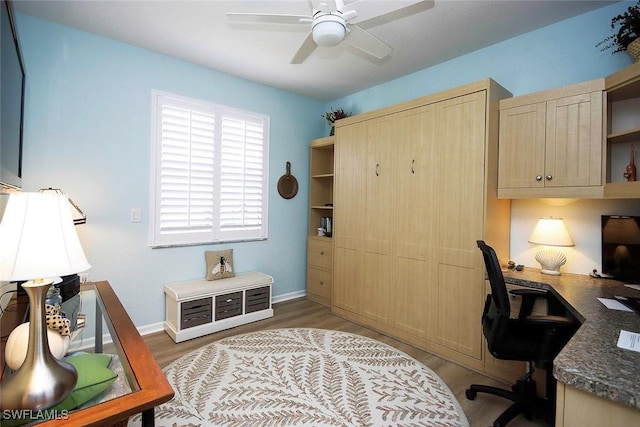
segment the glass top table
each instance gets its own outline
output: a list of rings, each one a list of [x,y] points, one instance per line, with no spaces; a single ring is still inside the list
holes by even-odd
[[[70,412],[61,419],[42,422],[37,426],[62,425],[68,426],[111,425],[126,425],[128,418],[135,414],[142,413],[142,426],[154,426],[154,407],[171,399],[174,393],[164,374],[153,357],[121,303],[107,281],[82,284],[77,306],[69,310],[82,314],[78,323],[84,322],[84,327],[75,331],[69,352],[80,351],[111,354],[116,356],[116,361],[118,378],[99,400],[90,405]],[[6,310],[2,318],[2,336],[5,337],[18,324],[26,319],[25,314],[29,305],[27,295],[17,295],[15,304],[11,308]],[[0,345],[2,376],[11,375],[10,369],[5,366],[4,355],[5,339]]]

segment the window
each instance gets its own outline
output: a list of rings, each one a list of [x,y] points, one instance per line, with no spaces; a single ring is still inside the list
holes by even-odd
[[[152,95],[153,126],[152,131],[151,223],[150,246],[155,247],[200,244],[246,240],[267,239],[268,159],[269,116],[248,112],[156,91]]]

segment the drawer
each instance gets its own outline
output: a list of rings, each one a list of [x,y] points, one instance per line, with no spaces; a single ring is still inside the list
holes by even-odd
[[[267,309],[270,307],[270,286],[266,286],[260,288],[250,289],[246,291],[245,300],[245,314]]]
[[[196,326],[212,322],[212,298],[210,297],[200,299],[182,302],[180,305],[181,310],[181,329],[185,329]]]
[[[329,269],[332,269],[332,241],[325,241],[310,239],[308,242],[308,251],[307,255],[308,259],[308,264],[318,267]]]
[[[216,321],[240,315],[242,314],[242,291],[241,291],[215,296],[215,319]]]
[[[307,293],[314,294],[327,299],[331,299],[332,275],[331,271],[319,269],[315,267],[309,266],[307,268]]]

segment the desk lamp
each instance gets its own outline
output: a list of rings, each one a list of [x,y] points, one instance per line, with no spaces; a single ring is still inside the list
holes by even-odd
[[[54,277],[78,273],[90,269],[74,227],[67,197],[56,193],[35,193],[17,192],[10,195],[0,227],[0,280],[16,281],[29,280],[21,285],[28,295],[30,304],[29,317],[29,338],[26,359],[19,369],[6,377],[0,388],[0,407],[4,410],[17,410],[24,409],[39,410],[49,408],[64,400],[74,389],[78,374],[72,365],[55,359],[51,354],[46,332],[45,297]]]
[[[539,219],[528,241],[530,243],[542,245],[544,246],[536,253],[535,258],[541,265],[541,273],[552,275],[560,275],[560,267],[566,263],[566,258],[564,254],[557,249],[553,248],[555,246],[566,247],[575,246],[564,223],[562,218],[543,217]]]

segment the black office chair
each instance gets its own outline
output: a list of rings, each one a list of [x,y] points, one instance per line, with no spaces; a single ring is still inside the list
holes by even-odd
[[[470,400],[475,400],[477,393],[488,393],[509,399],[515,402],[494,421],[493,427],[504,426],[519,414],[524,414],[527,419],[531,419],[541,403],[536,395],[536,387],[533,379],[534,365],[541,369],[547,369],[547,410],[553,418],[553,411],[555,383],[551,371],[552,361],[577,329],[578,323],[569,317],[557,315],[530,315],[536,298],[547,298],[553,308],[561,305],[554,305],[552,295],[544,290],[534,289],[519,289],[510,291],[513,296],[522,296],[522,304],[517,318],[511,318],[509,298],[503,275],[495,251],[483,241],[479,240],[477,244],[482,252],[492,292],[487,296],[482,317],[482,325],[489,352],[498,359],[528,362],[528,372],[513,385],[511,391],[489,386],[473,384],[466,391],[466,397]]]

